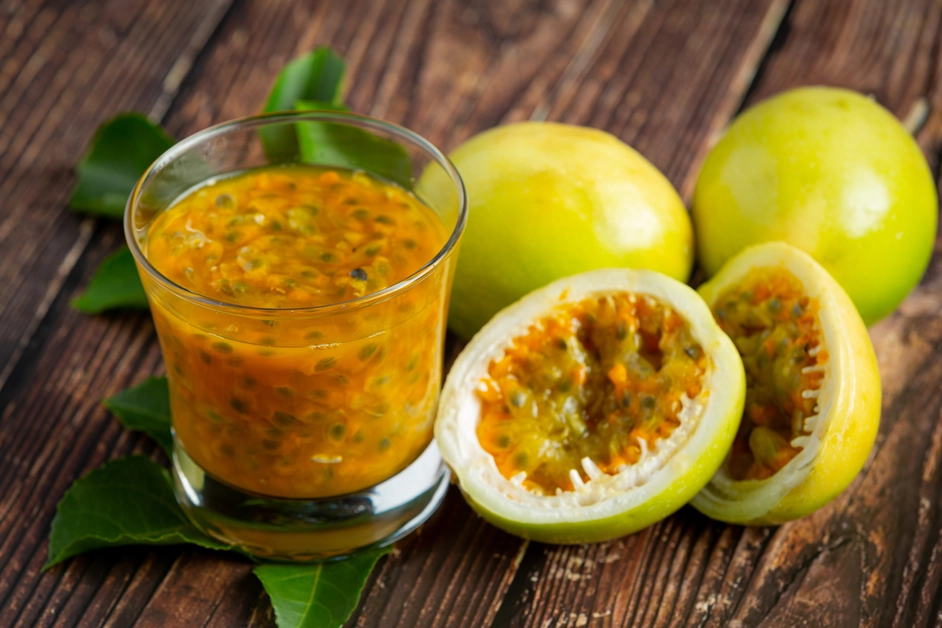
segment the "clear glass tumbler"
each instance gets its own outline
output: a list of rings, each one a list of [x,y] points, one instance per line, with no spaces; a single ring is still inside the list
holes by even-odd
[[[466,221],[467,205],[460,176],[444,155],[426,140],[396,125],[360,116],[329,112],[294,112],[251,117],[218,125],[185,139],[166,152],[146,172],[131,195],[125,215],[125,229],[149,302],[167,367],[174,434],[173,471],[177,500],[195,525],[208,534],[266,559],[324,560],[391,543],[414,529],[432,513],[444,496],[450,478],[432,438],[442,366],[447,309],[458,245]],[[438,215],[450,236],[438,253],[413,275],[383,290],[340,303],[296,309],[244,307],[191,292],[163,276],[147,261],[145,244],[149,225],[181,196],[222,176],[274,165],[299,163],[364,171],[381,179],[390,179],[388,155],[395,153],[395,178]]]

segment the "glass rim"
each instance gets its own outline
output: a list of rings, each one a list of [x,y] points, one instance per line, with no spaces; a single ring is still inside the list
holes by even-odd
[[[206,128],[183,139],[161,154],[145,171],[137,181],[127,201],[124,214],[125,239],[138,265],[165,288],[192,302],[243,314],[256,314],[263,316],[282,314],[311,314],[322,315],[362,308],[375,302],[383,301],[406,290],[426,277],[455,249],[467,223],[468,205],[466,192],[462,178],[453,164],[443,152],[422,136],[400,125],[363,115],[344,112],[320,111],[290,111],[259,114],[233,119]],[[305,307],[264,307],[243,305],[212,298],[180,285],[167,277],[152,265],[143,252],[134,233],[133,217],[144,186],[154,174],[200,143],[223,135],[230,131],[281,123],[293,123],[299,121],[333,122],[377,130],[405,139],[427,154],[444,169],[458,193],[458,215],[449,237],[436,254],[412,274],[385,288],[350,300]]]

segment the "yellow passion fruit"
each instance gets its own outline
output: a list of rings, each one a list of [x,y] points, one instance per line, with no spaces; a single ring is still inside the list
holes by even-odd
[[[710,484],[692,500],[693,505],[708,516],[730,522],[750,524],[778,524],[809,514],[838,495],[860,471],[873,445],[879,423],[881,390],[875,355],[864,324],[849,297],[831,276],[808,255],[784,243],[770,243],[745,249],[699,290],[723,330],[734,342],[745,366],[747,385],[743,418],[729,454]]]
[[[435,430],[439,448],[469,504],[488,521],[513,534],[549,543],[598,542],[633,532],[664,518],[688,502],[711,518],[739,524],[779,524],[807,515],[838,496],[861,470],[873,446],[879,424],[881,396],[879,372],[866,326],[895,308],[925,269],[936,229],[936,191],[918,147],[889,114],[859,94],[816,87],[784,94],[752,109],[733,124],[706,161],[696,187],[692,208],[701,263],[711,279],[696,292],[682,283],[691,269],[690,226],[677,194],[655,168],[618,140],[595,130],[548,124],[508,125],[473,138],[452,154],[469,190],[471,216],[455,278],[450,326],[461,335],[476,334],[456,361],[444,384]]]
[[[439,447],[470,504],[488,521],[512,533],[544,542],[573,543],[601,541],[636,531],[674,512],[702,488],[722,463],[736,434],[745,393],[745,375],[736,348],[714,321],[708,308],[692,289],[657,272],[616,269],[589,272],[554,282],[503,310],[478,333],[458,358],[445,383],[435,432]]]
[[[596,129],[548,122],[528,122],[501,126],[475,136],[449,154],[464,181],[468,193],[469,217],[456,270],[449,319],[450,329],[468,339],[497,312],[528,293],[562,277],[600,268],[621,267],[656,270],[685,282],[693,263],[693,236],[690,218],[677,192],[663,174],[635,150],[612,135]]]
[[[711,277],[731,258],[748,246],[770,241],[785,241],[813,256],[848,293],[868,326],[891,312],[917,284],[928,266],[936,236],[938,209],[935,180],[918,145],[896,118],[873,100],[848,90],[824,87],[806,87],[785,92],[753,106],[737,118],[709,154],[698,177],[692,207],[699,263]]]

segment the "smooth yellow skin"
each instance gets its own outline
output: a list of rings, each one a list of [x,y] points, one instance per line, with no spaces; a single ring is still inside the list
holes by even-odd
[[[938,222],[938,204],[934,180],[920,148],[893,115],[875,102],[853,91],[823,87],[793,89],[756,105],[738,117],[710,153],[700,173],[695,189],[692,211],[700,263],[709,277],[715,274],[725,262],[747,246],[769,241],[785,241],[812,255],[845,288],[868,326],[893,311],[922,277],[931,256]]]
[[[547,122],[527,122],[498,127],[471,138],[450,155],[466,186],[469,202],[469,216],[455,275],[449,325],[458,334],[468,339],[498,311],[528,293],[562,277],[598,268],[623,267],[657,270],[683,282],[689,277],[693,259],[693,235],[688,213],[670,182],[640,154],[610,134],[589,128]]]
[[[835,498],[853,481],[867,460],[878,432],[881,409],[881,386],[876,357],[865,325],[850,298],[836,281],[808,255],[784,243],[768,243],[746,249],[698,291],[711,308],[719,297],[743,279],[741,268],[785,267],[802,280],[809,295],[819,300],[821,328],[828,346],[830,370],[826,377],[838,379],[825,382],[824,386],[834,386],[828,413],[828,422],[813,463],[802,469],[792,469],[795,459],[769,480],[736,482],[736,487],[749,488],[764,482],[777,482],[783,473],[798,473],[802,480],[764,514],[745,519],[740,516],[737,500],[745,497],[728,495],[729,502],[721,506],[697,496],[691,503],[711,518],[748,525],[777,525],[808,515]]]

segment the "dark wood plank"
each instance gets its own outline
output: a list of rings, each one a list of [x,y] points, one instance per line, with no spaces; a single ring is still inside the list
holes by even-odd
[[[52,344],[66,347],[76,357],[63,363],[54,352],[35,366],[40,375],[29,378],[36,385],[28,386],[15,374],[10,383],[23,387],[29,395],[21,399],[14,399],[5,407],[8,415],[3,425],[3,482],[2,495],[3,517],[0,523],[0,556],[4,557],[0,577],[0,593],[3,597],[0,625],[34,625],[39,621],[38,612],[46,604],[67,599],[55,594],[61,590],[76,592],[82,575],[79,567],[70,563],[42,576],[39,571],[45,559],[45,539],[57,499],[76,476],[104,461],[112,450],[129,452],[139,439],[123,433],[98,405],[97,400],[129,382],[115,375],[143,358],[146,368],[154,369],[160,366],[159,352],[154,350],[151,323],[143,316],[97,320],[88,334],[71,335],[71,320],[61,321],[51,329],[39,329],[39,334],[52,336]],[[112,379],[109,390],[100,385],[88,386],[88,379],[103,382]],[[130,338],[132,342],[116,345],[118,338]],[[108,571],[111,567],[98,563],[95,569]],[[154,445],[144,444],[144,451],[152,451]],[[56,303],[64,308],[66,296]]]
[[[98,399],[162,368],[152,328],[143,314],[84,318],[66,306],[100,259],[121,240],[119,229],[77,220],[64,213],[70,167],[96,124],[110,112],[134,106],[165,117],[168,128],[177,136],[259,109],[275,70],[294,55],[326,43],[346,57],[351,76],[347,99],[354,109],[408,125],[447,149],[494,123],[526,119],[553,119],[605,128],[640,149],[687,195],[703,154],[740,105],[795,84],[822,81],[870,91],[902,116],[923,96],[931,111],[918,139],[936,164],[942,135],[937,3],[916,0],[890,5],[873,0],[819,2],[796,0],[769,56],[764,57],[789,2],[730,0],[718,3],[595,0],[535,2],[365,1],[345,3],[241,2],[214,31],[226,3],[92,3],[85,9],[26,1],[0,11],[0,77],[0,198],[13,199],[0,219],[0,248],[12,263],[0,269],[0,354],[8,366],[0,405],[0,625],[274,625],[269,603],[245,561],[196,550],[134,548],[95,553],[40,574],[54,503],[74,478],[108,458],[135,450],[160,456],[146,439],[124,433],[97,404]],[[879,448],[863,477],[833,505],[809,519],[776,529],[746,529],[716,524],[688,509],[639,534],[596,546],[556,547],[526,544],[481,522],[453,489],[440,512],[375,570],[350,625],[444,626],[793,625],[802,623],[926,625],[940,612],[942,533],[939,458],[942,453],[942,324],[936,319],[942,299],[942,266],[937,255],[928,277],[898,313],[874,329],[887,395]],[[63,54],[64,41],[87,56]]]
[[[452,489],[438,512],[414,535],[397,544],[396,552],[388,557],[365,592],[360,606],[347,625],[400,627],[427,626],[490,625],[513,577],[526,546],[523,542],[481,522],[469,509],[456,490]]]
[[[4,210],[0,216],[0,245],[5,263],[0,268],[0,387],[6,380],[89,239],[93,223],[69,214],[65,207],[72,181],[71,170],[98,124],[118,111],[136,108],[159,118],[197,52],[201,48],[232,0],[212,0],[201,3],[155,3],[138,0],[119,3],[96,2],[46,5],[40,0],[6,3],[8,24],[2,42],[3,69],[0,73],[0,198],[4,198]]]
[[[228,594],[238,590],[242,596],[245,590],[256,589],[256,595],[247,597],[246,602],[256,601],[261,587],[251,573],[252,564],[248,561],[236,559],[223,553],[210,553],[189,549],[182,552],[164,578],[136,620],[135,625],[158,628],[174,625],[203,626],[208,624],[223,601],[227,601],[239,611],[249,610],[238,606]],[[243,623],[245,617],[238,617],[238,623]]]

